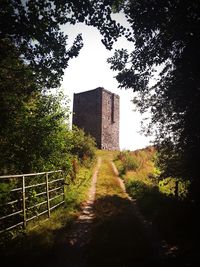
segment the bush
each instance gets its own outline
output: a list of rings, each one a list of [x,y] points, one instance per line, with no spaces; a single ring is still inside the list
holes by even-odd
[[[120,177],[121,176],[125,175],[127,171],[132,170],[136,170],[139,166],[138,162],[137,161],[134,157],[134,156],[130,154],[131,153],[127,151],[123,151],[118,154],[115,160],[116,166],[119,172]]]
[[[159,182],[159,188],[160,192],[164,193],[164,194],[168,195],[182,199],[186,199],[188,196],[188,194],[189,190],[188,190],[190,185],[190,181],[186,181],[171,177],[169,177],[164,179],[160,181]]]
[[[71,153],[76,156],[77,156],[81,163],[86,165],[87,166],[95,157],[96,148],[96,144],[95,139],[91,136],[86,134],[83,130],[78,128],[74,126],[72,132],[72,146]]]
[[[135,160],[131,155],[127,154],[126,157],[125,161],[125,165],[127,170],[135,170],[137,169],[139,165],[137,161],[136,162],[136,158]]]
[[[137,180],[133,180],[135,181],[131,181],[126,184],[126,187],[128,192],[132,197],[141,198],[146,194],[144,193],[147,193],[149,189],[149,186],[145,183],[141,181]]]
[[[20,108],[10,119],[10,123],[12,126],[12,132],[6,124],[5,129],[6,135],[0,135],[2,141],[0,148],[0,152],[2,156],[0,160],[0,169],[2,175],[7,174],[25,173],[47,171],[61,168],[64,164],[68,169],[68,158],[70,142],[69,141],[69,135],[70,131],[67,125],[66,121],[69,117],[69,111],[67,107],[63,107],[61,104],[65,97],[60,93],[56,95],[40,93],[34,93],[25,101],[20,103]]]

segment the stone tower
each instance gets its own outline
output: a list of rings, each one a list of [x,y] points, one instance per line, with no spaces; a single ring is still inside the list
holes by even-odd
[[[100,87],[93,90],[88,91],[80,93],[74,94],[73,109],[73,124],[80,128],[84,129],[84,131],[92,136],[96,139],[97,145],[99,149],[115,150],[119,150],[119,96],[108,91]]]

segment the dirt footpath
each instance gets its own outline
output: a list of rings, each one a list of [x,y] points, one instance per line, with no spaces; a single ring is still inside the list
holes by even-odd
[[[144,219],[137,208],[136,202],[127,195],[123,183],[118,176],[117,171],[112,161],[112,153],[101,152],[92,179],[91,187],[88,194],[88,200],[84,206],[82,212],[74,226],[70,234],[66,235],[65,243],[52,255],[51,266],[82,267],[127,267],[131,266],[138,267],[153,265],[154,266],[161,266],[159,246],[151,234],[148,224]]]

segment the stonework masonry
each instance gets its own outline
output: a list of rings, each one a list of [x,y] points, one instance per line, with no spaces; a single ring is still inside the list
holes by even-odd
[[[115,150],[119,150],[119,110],[120,100],[118,95],[114,94],[107,90],[101,87],[92,90],[80,93],[74,94],[73,109],[73,124],[82,129],[96,139],[97,145],[99,149]]]

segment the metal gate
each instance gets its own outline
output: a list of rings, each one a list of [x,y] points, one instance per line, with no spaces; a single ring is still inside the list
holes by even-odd
[[[22,226],[25,228],[28,222],[45,214],[50,218],[51,211],[57,207],[64,203],[64,179],[62,170],[55,171],[36,173],[24,174],[16,175],[0,176],[1,191],[0,216],[0,233],[10,230],[18,226]]]

